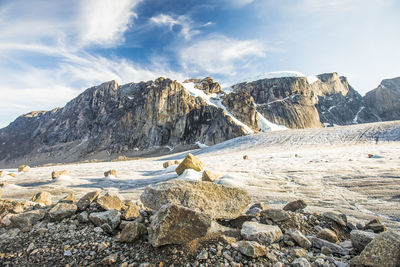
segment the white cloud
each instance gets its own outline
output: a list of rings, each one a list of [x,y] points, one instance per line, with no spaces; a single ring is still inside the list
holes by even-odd
[[[264,44],[257,40],[237,40],[221,35],[211,35],[202,39],[183,49],[180,53],[180,60],[182,65],[188,72],[197,73],[205,72],[209,74],[213,74],[234,75],[237,70],[241,68],[237,66],[245,67],[251,65],[253,59],[265,58],[267,49]]]
[[[186,40],[191,39],[191,37],[195,35],[200,33],[200,31],[193,28],[195,27],[191,19],[188,17],[184,15],[174,15],[160,14],[151,18],[150,17],[150,22],[155,25],[164,26],[168,26],[171,32],[172,30],[173,32],[174,26],[179,26],[180,28],[179,34],[180,33]],[[208,24],[202,25],[203,26],[209,26],[211,22],[206,23]]]
[[[132,19],[137,16],[133,11],[134,8],[140,0],[86,0],[81,2],[79,20],[80,24],[76,26],[81,28],[80,37],[84,44],[88,45],[93,43],[107,46],[112,45],[122,40],[124,32],[128,29],[129,24],[132,23]]]

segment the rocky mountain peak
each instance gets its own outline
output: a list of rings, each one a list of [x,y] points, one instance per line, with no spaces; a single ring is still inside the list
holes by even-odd
[[[194,87],[197,89],[204,91],[207,95],[209,95],[217,93],[221,93],[223,92],[219,83],[214,81],[211,77],[207,77],[202,79],[194,78],[185,80],[183,83],[194,83]]]

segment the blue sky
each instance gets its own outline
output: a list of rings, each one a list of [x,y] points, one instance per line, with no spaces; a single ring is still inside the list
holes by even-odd
[[[347,77],[354,88],[363,94],[376,87],[382,79],[400,76],[400,0],[207,0],[203,1],[193,0],[56,0],[0,0],[0,127],[4,127],[19,115],[34,110],[46,110],[61,106],[87,88],[115,78],[120,84],[151,79],[162,76],[180,80],[190,77],[212,76],[224,85],[265,72],[290,70],[312,75],[335,71]]]

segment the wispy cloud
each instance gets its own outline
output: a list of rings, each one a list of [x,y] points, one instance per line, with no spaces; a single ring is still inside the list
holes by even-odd
[[[201,32],[195,28],[204,27],[212,25],[212,21],[205,24],[199,26],[194,24],[192,20],[188,16],[184,15],[174,15],[160,14],[158,15],[150,18],[150,20],[151,24],[159,26],[168,26],[170,31],[173,31],[175,26],[179,26],[178,30],[180,34],[187,40],[191,39],[193,36],[198,34]]]
[[[222,35],[210,35],[197,41],[187,47],[183,48],[179,55],[182,66],[189,72],[197,73],[205,72],[209,74],[213,74],[234,75],[239,69],[237,66],[245,67],[252,63],[255,58],[259,59],[266,56],[267,47],[264,44],[257,40],[238,40]]]

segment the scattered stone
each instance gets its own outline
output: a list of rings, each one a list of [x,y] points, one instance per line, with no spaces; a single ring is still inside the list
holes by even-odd
[[[155,247],[167,244],[182,244],[206,235],[208,230],[211,225],[211,218],[207,215],[185,207],[174,204],[168,204],[161,207],[152,220],[149,230],[149,242]]]
[[[291,264],[292,267],[311,267],[311,265],[307,259],[305,258],[298,258],[294,260]]]
[[[87,209],[94,200],[96,200],[99,194],[99,191],[94,191],[86,194],[77,202],[77,206],[79,210],[83,210]]]
[[[31,201],[42,204],[46,205],[50,205],[52,204],[51,195],[50,193],[43,191],[41,192],[39,192],[32,197]]]
[[[208,254],[207,250],[203,249],[197,256],[196,259],[199,260],[204,260],[208,259]]]
[[[171,161],[173,160],[165,162],[163,164],[164,169],[165,168],[167,168],[172,165],[179,165],[181,162],[177,160]]]
[[[355,257],[351,260],[351,263],[358,266],[375,266],[396,267],[400,266],[400,233],[390,230],[384,232],[380,234],[369,243],[365,247],[359,256]]]
[[[133,242],[139,238],[147,233],[147,229],[144,225],[140,223],[135,221],[136,222],[131,222],[126,225],[123,229],[121,233],[120,240],[122,242]]]
[[[261,212],[260,217],[264,219],[269,219],[275,222],[281,222],[286,220],[290,218],[288,212],[281,209],[268,209]]]
[[[76,201],[76,196],[74,192],[70,192],[69,194],[62,199],[61,198],[60,202],[69,203],[75,203]]]
[[[101,208],[105,210],[109,210],[113,209],[119,211],[124,208],[126,207],[123,201],[117,195],[113,195],[107,194],[107,195],[97,198],[97,203]]]
[[[112,230],[116,229],[120,222],[120,218],[121,214],[116,210],[107,210],[109,211],[91,213],[89,216],[90,221],[92,221],[94,225],[99,226],[101,226],[105,224],[109,226]]]
[[[375,233],[380,233],[386,231],[386,228],[377,217],[366,224],[364,228],[366,230],[371,230]]]
[[[290,254],[294,257],[296,258],[305,257],[307,254],[307,250],[306,250],[302,248],[294,248],[293,251],[292,249]]]
[[[131,201],[125,201],[124,204],[125,205],[123,209],[121,211],[121,215],[122,219],[127,220],[131,220],[135,219],[140,216],[140,211],[139,206]]]
[[[112,177],[117,178],[118,178],[117,173],[117,171],[113,169],[105,172],[104,173],[104,177],[114,176]]]
[[[71,175],[70,174],[68,170],[62,170],[60,171],[53,171],[51,174],[52,179],[56,179],[60,176],[62,175],[67,176]]]
[[[241,253],[247,256],[255,258],[260,257],[265,255],[266,251],[266,247],[262,245],[261,245],[255,241],[239,241],[238,244],[238,248]]]
[[[144,205],[150,209],[159,210],[163,205],[171,203],[177,204],[186,207],[195,211],[207,214],[212,218],[227,219],[234,219],[241,215],[245,210],[251,200],[249,194],[244,189],[228,187],[207,182],[186,181],[180,180],[174,180],[146,187],[140,198]]]
[[[350,232],[350,236],[352,245],[356,251],[360,252],[364,249],[367,244],[371,242],[375,237],[376,239],[377,234],[366,231],[356,230],[354,230]]]
[[[108,266],[113,264],[116,263],[116,262],[118,258],[117,254],[112,254],[102,259],[102,262],[101,260],[100,264]]]
[[[204,168],[204,164],[196,157],[189,153],[186,157],[178,166],[175,170],[178,175],[181,175],[185,169],[193,169],[197,171],[200,171]]]
[[[289,234],[300,246],[306,249],[310,248],[312,245],[311,241],[299,231],[297,230],[293,230],[295,231],[290,231]]]
[[[334,212],[326,212],[322,214],[324,215],[323,216],[331,220],[344,227],[347,227],[347,217],[346,215]]]
[[[342,247],[338,245],[322,239],[312,236],[307,236],[308,239],[312,242],[312,246],[320,249],[325,246],[325,247],[329,248],[332,252],[332,253],[342,255],[349,255],[349,250]]]
[[[71,217],[77,211],[77,207],[75,204],[65,203],[59,203],[53,207],[49,212],[49,215],[51,219],[60,221],[61,220],[65,218]]]
[[[17,174],[15,173],[7,173],[7,175],[12,177],[15,178],[17,177]]]
[[[86,211],[82,211],[84,212],[79,213],[77,217],[77,220],[82,223],[85,223],[89,222],[89,215]]]
[[[283,210],[295,212],[298,211],[305,209],[307,206],[307,205],[304,200],[300,200],[293,201],[289,203],[284,206]]]
[[[202,175],[202,181],[210,182],[214,182],[215,181],[220,177],[221,177],[221,175],[217,173],[207,170],[205,170]]]
[[[26,165],[22,165],[18,167],[18,172],[29,172],[30,171],[30,167]]]
[[[249,159],[248,155],[244,155],[243,158],[244,160],[248,160]]]
[[[317,233],[316,237],[320,238],[333,243],[337,243],[338,239],[336,233],[329,229],[325,228],[323,229]]]
[[[254,241],[260,242],[260,243],[268,245],[280,239],[282,235],[282,231],[281,230],[278,226],[268,225],[263,224],[256,222],[245,222],[242,227],[241,231],[241,235],[242,235],[244,239]]]
[[[325,246],[324,245],[321,249],[321,253],[325,255],[331,255],[332,253],[331,249]]]

